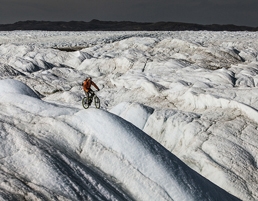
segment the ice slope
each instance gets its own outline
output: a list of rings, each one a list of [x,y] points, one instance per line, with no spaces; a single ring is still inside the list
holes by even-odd
[[[83,95],[81,88],[81,81],[90,74],[101,89],[97,94],[100,98],[102,109],[112,112],[131,122],[156,140],[185,163],[206,178],[242,200],[258,200],[258,173],[257,165],[258,155],[257,122],[258,98],[257,94],[258,54],[258,34],[254,32],[209,32],[205,31],[195,32],[191,31],[179,32],[63,32],[19,31],[17,32],[0,32],[0,79],[12,78],[21,81],[29,86],[43,100],[56,106],[62,111],[70,112],[75,109],[81,110],[81,99]],[[74,47],[82,49],[80,51],[70,52],[58,51],[55,47]],[[46,105],[37,100],[39,114],[44,115]]]
[[[256,197],[257,181],[257,151],[256,147],[257,135],[254,135],[257,131],[255,126],[257,123],[250,120],[242,113],[238,110],[228,108],[224,109],[217,108],[215,114],[211,113],[212,109],[207,109],[204,114],[189,112],[185,112],[173,109],[170,110],[166,109],[151,109],[141,105],[124,103],[116,106],[110,111],[129,121],[143,130],[186,163],[189,166],[219,186],[227,190],[231,193],[245,200],[256,200],[251,197]],[[134,111],[133,113],[127,111]]]
[[[29,200],[160,200],[238,200],[189,168],[175,156],[169,152],[158,143],[132,124],[117,116],[106,111],[92,108],[88,110],[81,110],[48,103],[39,99],[33,91],[21,82],[9,79],[0,81],[1,152],[0,169],[1,173],[0,196],[2,200],[18,200],[22,199]]]

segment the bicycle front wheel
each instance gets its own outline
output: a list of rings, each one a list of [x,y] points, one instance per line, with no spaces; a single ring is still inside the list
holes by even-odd
[[[100,100],[96,95],[94,98],[96,108],[99,109],[100,107]]]

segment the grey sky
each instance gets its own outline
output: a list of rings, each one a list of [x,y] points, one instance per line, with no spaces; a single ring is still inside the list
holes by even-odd
[[[64,21],[70,21],[74,20],[79,21],[89,21],[93,19],[97,19],[107,21],[122,21],[127,20],[127,21],[150,22],[165,21],[184,22],[204,24],[231,24],[258,27],[258,11],[258,0],[176,0],[95,0],[1,0],[0,13],[0,24],[14,23],[18,21],[33,20]]]

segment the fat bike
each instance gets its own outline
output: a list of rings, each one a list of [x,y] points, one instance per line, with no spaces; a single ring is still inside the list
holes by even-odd
[[[86,109],[88,109],[90,105],[94,102],[96,108],[99,109],[100,107],[100,100],[97,96],[93,91],[89,91],[91,92],[85,94],[85,97],[83,97],[82,102],[82,106]]]

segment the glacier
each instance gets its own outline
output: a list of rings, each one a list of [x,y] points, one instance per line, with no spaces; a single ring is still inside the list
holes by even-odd
[[[206,31],[160,32],[57,32],[35,31],[0,32],[0,92],[1,154],[0,167],[1,173],[0,196],[2,200],[258,200],[257,142],[257,107],[257,75],[258,71],[257,52],[257,32],[210,32]],[[80,105],[83,94],[80,83],[90,75],[101,90],[96,93],[101,101],[101,109],[90,108],[86,110]],[[71,52],[61,51],[63,47],[79,49]]]

